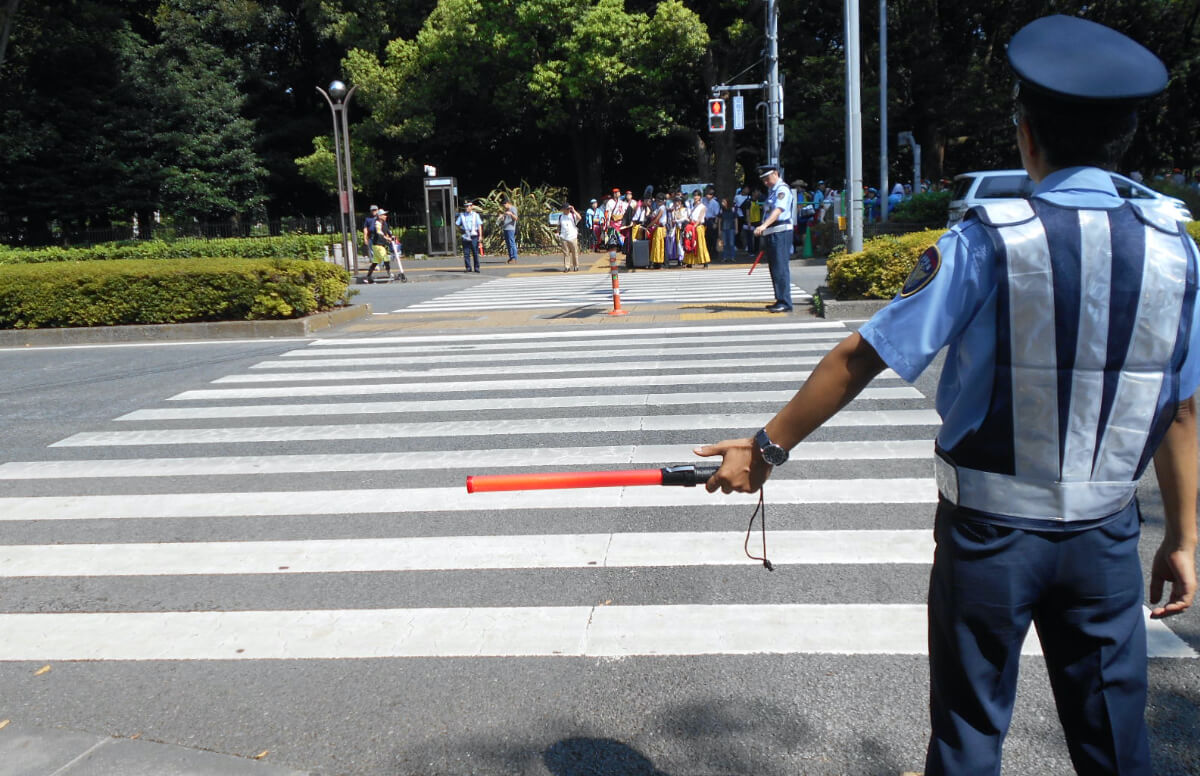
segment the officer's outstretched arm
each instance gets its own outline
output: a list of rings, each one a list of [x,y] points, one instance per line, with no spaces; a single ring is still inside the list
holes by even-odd
[[[818,428],[859,394],[886,365],[869,343],[856,332],[843,340],[825,356],[792,399],[764,426],[771,440],[789,450]],[[703,457],[723,455],[722,467],[705,484],[710,493],[720,488],[724,493],[757,491],[769,475],[771,469],[756,452],[752,439],[737,439],[696,448],[694,452]]]
[[[1180,403],[1176,416],[1154,456],[1156,474],[1163,500],[1165,517],[1165,535],[1152,563],[1149,597],[1151,605],[1157,604],[1162,596],[1165,584],[1170,582],[1170,592],[1165,605],[1151,609],[1151,618],[1161,618],[1180,613],[1190,607],[1198,587],[1195,561],[1197,545],[1197,472],[1198,451],[1195,397]]]

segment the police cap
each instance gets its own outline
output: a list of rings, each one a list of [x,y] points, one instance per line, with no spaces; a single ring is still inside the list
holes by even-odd
[[[758,166],[758,174],[760,178],[765,178],[774,173],[778,174],[779,170],[777,165],[769,164]]]
[[[1007,49],[1009,62],[1019,81],[1019,87],[1052,99],[1101,107],[1105,105],[1131,105],[1160,93],[1167,86],[1167,70],[1158,57],[1137,42],[1109,27],[1081,18],[1063,15],[1052,15],[1032,21],[1014,35]]]

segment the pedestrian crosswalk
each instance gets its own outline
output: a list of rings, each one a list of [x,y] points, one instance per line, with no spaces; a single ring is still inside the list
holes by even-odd
[[[500,310],[504,309],[575,308],[612,306],[613,302],[611,276],[591,273],[562,273],[560,277],[512,277],[498,278],[392,311],[396,313],[416,313]],[[772,304],[775,300],[769,272],[762,264],[751,273],[745,268],[719,268],[710,264],[708,268],[649,270],[622,273],[619,278],[622,305],[666,303],[738,302]],[[811,293],[793,286],[793,304],[801,305],[811,302]]]
[[[929,398],[886,371],[834,422],[800,446],[767,485],[769,555],[776,568],[769,601],[743,600],[723,589],[730,570],[764,571],[745,555],[743,526],[757,496],[709,494],[702,488],[611,488],[466,494],[466,475],[526,470],[639,468],[694,460],[693,445],[745,434],[767,419],[847,330],[836,322],[770,323],[494,333],[477,342],[446,334],[317,340],[54,442],[41,459],[0,463],[0,524],[25,538],[0,545],[0,577],[8,581],[88,579],[108,587],[99,599],[0,603],[0,661],[264,660],[444,657],[597,657],[779,654],[912,655],[926,650],[924,601],[854,599],[833,603],[787,581],[788,569],[857,569],[882,581],[927,573],[933,549],[929,520],[936,494],[929,460],[938,419]],[[596,597],[607,574],[658,574],[637,601]],[[1149,652],[1160,659],[1198,656],[1162,622],[1150,623]],[[365,591],[409,579],[393,596],[333,594],[320,582],[333,576]],[[496,600],[481,601],[453,586],[484,574]],[[274,577],[303,592],[280,603],[255,581]],[[240,580],[248,591],[235,602],[222,601],[217,580]],[[150,584],[161,604],[122,592]]]

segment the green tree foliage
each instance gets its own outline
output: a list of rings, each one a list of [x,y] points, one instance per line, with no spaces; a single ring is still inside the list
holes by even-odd
[[[408,149],[412,161],[417,146],[425,159],[459,159],[463,154],[486,149],[512,170],[520,170],[536,147],[567,149],[581,188],[598,191],[606,157],[621,132],[644,141],[665,137],[677,126],[678,104],[695,96],[694,85],[682,90],[680,84],[694,83],[695,64],[708,41],[704,23],[678,0],[662,0],[651,13],[626,11],[623,0],[528,0],[440,0],[414,37],[390,40],[382,57],[358,48],[348,54],[344,65],[372,114],[364,130]]]

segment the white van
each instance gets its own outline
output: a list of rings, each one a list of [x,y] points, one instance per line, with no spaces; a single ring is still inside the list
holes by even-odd
[[[955,177],[951,197],[947,226],[951,227],[960,222],[970,207],[999,200],[1023,198],[1028,200],[1035,186],[1025,170],[1000,170],[963,173]],[[1110,173],[1116,191],[1123,198],[1143,207],[1158,210],[1172,220],[1181,221],[1192,221],[1192,215],[1183,201],[1173,197],[1168,197],[1118,173]]]

